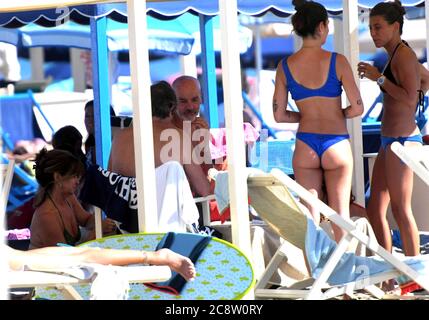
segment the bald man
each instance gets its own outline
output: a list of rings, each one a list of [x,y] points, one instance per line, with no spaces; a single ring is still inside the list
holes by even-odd
[[[177,97],[177,105],[173,113],[173,122],[175,126],[182,129],[190,134],[192,141],[192,145],[197,148],[196,152],[198,153],[202,162],[202,167],[205,173],[212,167],[212,162],[209,147],[209,141],[210,137],[209,126],[205,119],[199,116],[200,106],[202,103],[201,87],[198,79],[190,76],[180,76],[174,81],[172,85]]]
[[[176,161],[182,164],[192,189],[200,196],[206,196],[210,194],[210,187],[207,179],[206,174],[192,156],[192,147],[190,140],[186,132],[174,126],[172,120],[172,111],[176,104],[177,99],[173,89],[167,82],[163,81],[151,86],[153,132],[154,152],[155,168],[168,161]],[[135,166],[133,128],[131,126],[118,132],[113,139],[108,169],[125,176],[136,177]]]

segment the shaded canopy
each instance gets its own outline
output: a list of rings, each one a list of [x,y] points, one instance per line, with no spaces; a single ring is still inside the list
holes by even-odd
[[[43,27],[35,23],[31,23],[20,28],[8,28],[0,27],[0,42],[6,42],[15,45],[21,44],[26,47],[53,46],[76,47],[74,48],[91,49],[91,33],[89,25],[85,25],[79,24],[73,21],[68,21],[63,24],[51,27]],[[199,39],[199,18],[187,12],[176,18],[165,21],[147,15],[148,39],[149,50],[153,52],[166,53],[175,53],[185,55],[190,53],[199,54],[201,50]],[[129,50],[128,32],[128,28],[127,24],[113,20],[110,17],[107,21],[107,35],[108,47],[110,51],[118,51]],[[243,26],[238,26],[240,40],[239,47],[240,53],[244,53],[248,50],[252,43],[253,35],[251,30]],[[214,35],[215,39],[220,39],[220,27],[219,16],[213,17],[214,25]],[[215,41],[214,51],[220,51],[219,41]]]
[[[21,28],[17,29],[0,28],[0,41],[10,43],[14,45],[21,44],[26,47],[53,46],[60,46],[87,49],[91,49],[91,33],[89,25],[82,25],[69,21],[63,24],[49,28],[42,27],[33,23],[27,25]],[[150,50],[162,52],[183,54],[185,55],[191,52],[195,38],[179,20],[163,21],[147,16],[148,32],[148,41]],[[121,23],[107,18],[107,38],[109,51],[121,51],[129,49],[128,34],[127,24]]]
[[[88,24],[90,17],[100,17],[107,16],[114,20],[122,22],[126,22],[127,16],[127,4],[115,3],[113,4],[83,5],[52,9],[5,13],[0,14],[0,26],[14,28],[18,27],[31,23],[35,23],[46,26],[52,26],[60,24],[69,19],[78,23]],[[219,9],[218,1],[208,0],[181,0],[178,1],[147,2],[146,6],[148,15],[162,19],[171,19],[181,15],[186,12],[210,16],[219,15]],[[261,16],[269,12],[282,17],[287,17],[294,13],[294,7],[292,1],[280,0],[273,0],[269,1],[263,0],[237,0],[238,12],[242,14],[254,16]],[[403,0],[402,3],[411,17],[424,16],[424,0]],[[320,1],[328,10],[330,15],[337,16],[342,13],[342,0],[322,0]],[[370,8],[381,1],[378,0],[358,0],[359,5],[362,10]]]

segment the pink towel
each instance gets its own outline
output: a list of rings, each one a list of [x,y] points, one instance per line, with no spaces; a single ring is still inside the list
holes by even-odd
[[[30,239],[30,229],[26,228],[24,229],[15,229],[6,231],[6,236],[7,240],[19,240]]]
[[[210,150],[212,159],[216,159],[224,157],[227,155],[226,146],[226,128],[214,128],[210,130],[211,139],[210,142]],[[244,139],[246,144],[250,143],[254,143],[259,137],[259,133],[251,124],[246,122],[243,127],[244,131]]]

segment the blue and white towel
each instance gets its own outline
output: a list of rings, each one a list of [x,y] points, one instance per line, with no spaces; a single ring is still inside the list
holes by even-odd
[[[344,253],[342,257],[334,269],[327,282],[331,285],[338,285],[360,280],[364,281],[365,278],[389,271],[396,270],[391,264],[377,256],[365,257],[357,256],[353,253]],[[311,271],[313,278],[317,278],[320,274],[331,255],[336,248],[337,244],[327,235],[325,231],[315,225],[312,219],[307,218],[307,229],[305,245],[306,249],[306,255]],[[429,255],[423,255],[425,256],[411,257],[402,260],[409,266],[421,274],[425,275],[425,277],[429,276]]]

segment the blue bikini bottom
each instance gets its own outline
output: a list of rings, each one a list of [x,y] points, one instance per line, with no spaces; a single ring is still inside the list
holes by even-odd
[[[324,134],[314,133],[298,132],[296,135],[296,139],[301,140],[311,148],[318,154],[319,158],[321,158],[323,154],[328,148],[337,143],[343,140],[349,139],[351,137],[347,134],[340,135],[336,134]]]
[[[419,143],[423,144],[422,135],[420,134],[415,135],[406,137],[393,137],[381,136],[381,145],[384,150],[386,149],[386,147],[396,141],[397,141],[403,145],[407,141],[419,142]]]

